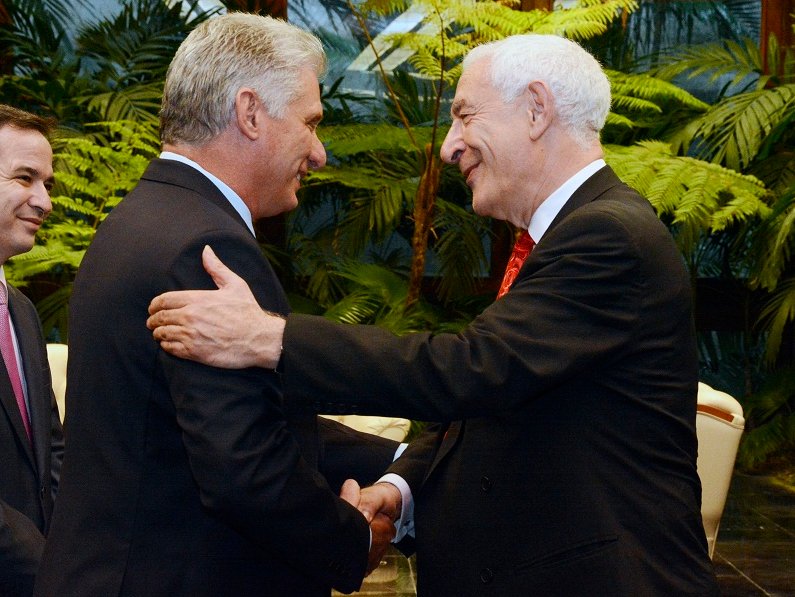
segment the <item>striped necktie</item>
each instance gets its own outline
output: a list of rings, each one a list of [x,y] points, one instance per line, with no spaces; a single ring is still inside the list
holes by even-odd
[[[7,290],[4,284],[0,283],[0,350],[8,373],[8,377],[12,386],[20,413],[29,441],[32,441],[31,427],[23,391],[14,345],[12,338],[10,324],[7,295]]]

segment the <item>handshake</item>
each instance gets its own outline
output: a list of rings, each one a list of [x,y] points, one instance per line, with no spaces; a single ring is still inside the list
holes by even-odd
[[[399,489],[393,484],[386,482],[379,482],[372,486],[362,489],[354,479],[347,479],[341,488],[340,497],[354,506],[364,515],[370,526],[371,532],[371,543],[366,574],[369,575],[379,564],[390,543],[397,533],[394,522],[400,515],[402,504],[402,497]]]

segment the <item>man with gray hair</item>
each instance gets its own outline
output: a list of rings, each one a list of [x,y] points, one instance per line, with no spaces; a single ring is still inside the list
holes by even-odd
[[[697,474],[695,420],[698,369],[689,277],[675,243],[649,203],[620,181],[605,163],[599,138],[610,104],[609,82],[595,59],[575,43],[556,36],[519,35],[478,47],[467,56],[452,106],[452,124],[441,150],[443,160],[458,165],[472,191],[475,212],[510,222],[521,231],[496,301],[459,334],[412,334],[398,338],[376,327],[341,325],[299,314],[281,318],[264,313],[251,299],[246,285],[210,254],[204,260],[220,289],[166,294],[152,301],[150,326],[166,351],[219,366],[281,368],[287,396],[328,411],[335,408],[445,422],[438,430],[413,443],[379,483],[363,490],[360,508],[370,516],[380,512],[415,524],[419,595],[431,597],[555,595],[657,596],[718,594],[699,512],[701,489]],[[235,304],[236,317],[221,317]]]
[[[356,508],[359,487],[349,482],[343,489],[345,501],[335,494],[348,475],[372,483],[393,459],[396,443],[345,428],[283,401],[278,375],[261,369],[223,370],[179,359],[162,351],[145,326],[147,307],[153,296],[167,290],[213,286],[201,265],[201,251],[209,243],[251,286],[262,308],[285,315],[289,310],[286,297],[254,236],[253,221],[295,208],[301,177],[325,164],[325,151],[315,132],[322,115],[318,81],[326,66],[320,42],[310,34],[275,19],[238,13],[209,19],[192,32],[179,47],[167,74],[161,113],[162,154],[150,164],[137,186],[104,221],[78,270],[70,307],[70,350],[66,404],[69,448],[56,508],[34,593],[41,596],[303,596],[328,596],[332,587],[348,593],[359,588],[367,568],[369,544],[378,552],[395,535],[392,521],[383,517],[372,526]]]

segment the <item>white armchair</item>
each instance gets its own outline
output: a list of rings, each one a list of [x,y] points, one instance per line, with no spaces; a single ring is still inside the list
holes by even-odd
[[[65,413],[66,371],[67,367],[68,352],[67,345],[63,344],[51,343],[47,345],[47,353],[52,381],[52,385],[59,411],[61,422],[63,422]]]
[[[327,418],[335,420],[348,426],[356,430],[377,435],[400,442],[404,440],[409,431],[410,421],[407,419],[388,417],[351,415],[321,415]]]
[[[744,427],[743,409],[737,400],[728,394],[718,391],[703,383],[699,383],[698,391],[696,424],[698,441],[698,451],[697,468],[702,486],[702,500],[701,513],[708,544],[709,556],[713,556],[718,531],[733,471],[737,450]]]

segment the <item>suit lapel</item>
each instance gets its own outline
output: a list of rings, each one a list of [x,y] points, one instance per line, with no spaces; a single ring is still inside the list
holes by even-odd
[[[36,414],[33,408],[37,392],[41,391],[37,383],[31,383],[31,378],[36,378],[35,371],[27,356],[30,351],[29,342],[32,333],[38,335],[39,331],[37,326],[34,326],[34,332],[29,331],[30,326],[19,304],[20,298],[18,291],[9,285],[9,309],[22,359],[22,365],[28,392],[28,400],[31,405],[29,415],[31,422],[31,431],[34,445],[37,443],[37,428],[41,428],[36,419]],[[37,470],[41,470],[34,456],[34,451],[28,439],[10,382],[7,372],[3,366],[0,375],[0,388],[3,405],[22,446],[31,464]],[[34,371],[33,376],[28,372]]]
[[[622,183],[609,166],[605,166],[596,172],[575,191],[551,223],[547,232],[552,229],[578,208],[594,200],[611,188]],[[434,460],[427,473],[426,479],[441,461],[450,453],[463,437],[465,428],[465,421],[457,421],[450,424],[441,441]],[[532,257],[532,252],[525,264],[529,262]]]
[[[622,183],[609,166],[605,166],[596,172],[579,187],[575,191],[559,212],[550,225],[547,232],[551,230],[578,208],[594,200],[611,188]]]
[[[215,204],[234,219],[250,233],[249,229],[245,221],[221,192],[207,177],[193,167],[178,161],[157,158],[151,161],[141,179],[164,184],[168,184],[178,186],[193,191],[203,198]]]

